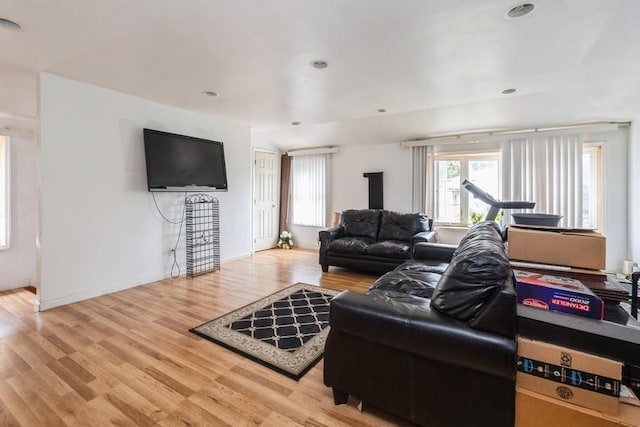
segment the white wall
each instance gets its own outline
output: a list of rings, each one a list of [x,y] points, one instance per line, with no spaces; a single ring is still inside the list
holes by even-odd
[[[0,290],[22,287],[31,284],[36,284],[36,238],[38,203],[37,184],[37,144],[34,138],[27,138],[11,137],[10,142],[10,169],[11,173],[10,206],[11,211],[10,220],[10,247],[5,250],[0,250]]]
[[[330,211],[340,212],[347,209],[361,209],[368,208],[368,179],[363,177],[363,173],[372,172],[383,172],[383,187],[384,209],[406,213],[411,211],[411,174],[410,149],[401,147],[398,142],[393,144],[341,147],[339,152],[333,155],[332,192],[332,198],[329,207]]]
[[[168,276],[171,268],[170,248],[174,245],[178,234],[178,226],[163,222],[157,213],[151,196],[147,191],[142,129],[146,127],[224,142],[229,186],[227,193],[213,193],[220,201],[221,257],[223,261],[249,255],[251,251],[251,150],[250,128],[212,117],[193,113],[97,87],[42,73],[40,78],[41,156],[41,263],[40,294],[41,310],[114,291],[154,281]],[[179,218],[182,208],[182,193],[165,193],[156,195],[162,211],[173,219]],[[184,273],[184,233],[178,249],[180,265]]]
[[[331,219],[331,213],[351,209],[361,209],[368,208],[368,179],[363,177],[363,173],[372,172],[383,172],[384,209],[405,212],[411,211],[410,149],[403,148],[397,143],[360,146],[340,147],[338,152],[331,155],[329,194],[327,209],[329,214],[327,225]],[[317,240],[319,228],[312,227],[290,226],[297,246],[307,248],[318,249]]]

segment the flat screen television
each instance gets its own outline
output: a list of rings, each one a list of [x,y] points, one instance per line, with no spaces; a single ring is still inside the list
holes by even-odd
[[[144,140],[148,188],[149,192],[158,191],[227,191],[228,187],[223,142],[214,141],[148,129],[144,129]]]

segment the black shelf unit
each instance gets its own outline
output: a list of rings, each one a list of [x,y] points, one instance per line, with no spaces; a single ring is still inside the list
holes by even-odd
[[[194,194],[186,197],[185,201],[186,217],[186,251],[187,277],[192,278],[204,274],[220,270],[220,239],[219,216],[219,203],[216,197],[204,194]]]

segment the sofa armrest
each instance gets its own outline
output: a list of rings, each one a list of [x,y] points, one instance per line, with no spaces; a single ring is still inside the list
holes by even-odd
[[[443,244],[437,243],[419,242],[412,246],[412,258],[418,260],[437,260],[446,262],[450,262],[457,247],[456,245]]]
[[[516,367],[515,361],[516,349],[515,339],[472,329],[468,324],[431,309],[429,299],[381,291],[374,291],[365,295],[346,291],[333,298],[330,309],[330,325],[333,330],[352,335],[368,341],[409,353],[445,364],[459,366],[510,380],[514,380]],[[469,357],[472,350],[474,357]]]
[[[437,233],[434,231],[423,231],[425,232],[420,232],[415,234],[411,239],[411,243],[412,247],[416,244],[422,242],[428,242],[435,243],[437,240]]]
[[[319,239],[322,245],[323,240],[327,242],[338,238],[343,236],[344,232],[344,228],[340,226],[331,228],[324,229],[319,231]]]
[[[341,226],[320,230],[318,237],[320,245],[319,254],[319,264],[321,265],[324,272],[328,272],[328,268],[327,257],[328,247],[331,241],[341,237],[344,235],[344,228]]]

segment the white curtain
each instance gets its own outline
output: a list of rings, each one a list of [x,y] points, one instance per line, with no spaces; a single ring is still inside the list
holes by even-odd
[[[433,199],[433,181],[432,177],[433,169],[433,146],[417,146],[411,148],[412,197],[412,211],[415,212],[427,213],[432,218]]]
[[[300,155],[292,158],[292,216],[293,224],[298,225],[321,227],[326,227],[327,160],[327,154],[322,154],[318,155]]]
[[[559,135],[557,136],[542,136],[510,140],[504,143],[502,152],[503,178],[503,200],[527,200],[536,202],[535,208],[523,212],[533,212],[557,214],[562,215],[560,226],[567,227],[583,227],[582,210],[582,141],[579,135]],[[507,224],[511,222],[510,211],[505,212]]]

